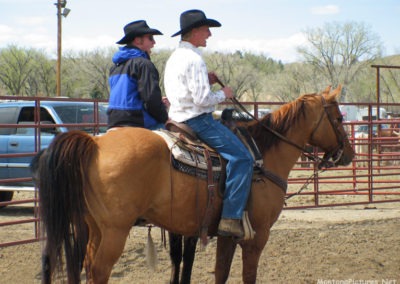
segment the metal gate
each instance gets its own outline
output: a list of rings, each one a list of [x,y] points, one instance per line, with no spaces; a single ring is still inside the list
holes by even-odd
[[[383,132],[398,133],[400,125],[400,119],[395,117],[376,120],[373,116],[373,111],[376,107],[375,103],[354,105],[358,108],[367,108],[366,120],[346,121],[346,125],[350,141],[356,151],[356,157],[348,167],[333,168],[323,171],[319,171],[317,165],[311,161],[299,159],[291,172],[288,182],[288,196],[294,195],[287,200],[286,209],[344,206],[360,204],[369,204],[387,202],[400,202],[400,149],[399,138],[384,136]],[[15,245],[37,241],[40,239],[37,191],[32,188],[21,188],[13,188],[15,195],[14,200],[7,202],[0,202],[0,206],[8,206],[0,210],[1,220],[0,247]],[[246,107],[253,112],[256,117],[264,112],[279,107],[280,103],[270,102],[245,103]],[[22,230],[32,231],[31,238],[19,239],[16,235],[8,236],[6,231],[11,226],[20,226]],[[380,106],[400,109],[400,104],[381,104]],[[365,133],[364,137],[359,137],[358,133]],[[0,184],[11,180],[0,180]],[[10,190],[10,188],[1,187],[2,190]],[[316,148],[315,153],[321,155]]]

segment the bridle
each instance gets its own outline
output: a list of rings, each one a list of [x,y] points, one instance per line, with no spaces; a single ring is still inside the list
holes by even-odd
[[[323,158],[321,158],[305,148],[295,143],[273,129],[264,124],[245,109],[243,105],[234,98],[232,99],[233,103],[248,115],[258,122],[260,125],[278,137],[283,141],[302,151],[303,154],[311,160],[318,162],[318,170],[324,170],[328,168],[334,167],[341,158],[343,154],[344,142],[345,141],[344,137],[339,130],[339,124],[343,119],[342,114],[338,119],[334,119],[328,109],[334,107],[338,107],[337,103],[332,104],[328,104],[323,96],[321,94],[321,99],[323,107],[321,114],[315,127],[311,133],[310,141],[312,141],[314,135],[319,128],[323,119],[324,115],[326,115],[336,136],[338,145],[329,152],[325,152]],[[260,168],[261,172],[268,178],[280,187],[286,195],[287,186],[287,182],[278,177],[272,173],[263,168]],[[297,192],[285,197],[285,201],[296,195],[300,194],[315,177],[318,172],[314,172],[306,181],[302,187]],[[331,157],[333,161],[330,161]]]
[[[264,124],[246,109],[236,98],[232,98],[232,103],[238,107],[238,108],[260,124],[264,128],[278,137],[283,141],[287,143],[300,150],[305,156],[314,161],[318,161],[320,163],[318,165],[319,169],[333,167],[339,161],[343,154],[344,142],[344,136],[340,134],[339,127],[339,123],[337,119],[334,119],[328,109],[332,107],[338,107],[337,103],[333,104],[328,104],[323,96],[321,95],[323,110],[319,118],[316,126],[313,130],[311,134],[310,139],[312,141],[314,135],[320,126],[323,118],[325,114],[326,114],[331,126],[335,133],[337,140],[338,145],[330,151],[324,154],[323,158],[319,157],[304,147],[297,144],[273,129],[268,126]],[[342,116],[338,119],[342,121]],[[330,161],[331,157],[335,160]]]
[[[343,120],[343,116],[340,115],[339,119],[334,119],[328,109],[332,107],[338,108],[338,104],[336,103],[327,104],[325,99],[321,94],[321,99],[323,106],[324,110],[321,115],[316,126],[312,132],[310,137],[310,141],[313,141],[313,137],[315,133],[318,129],[320,125],[323,118],[324,114],[326,114],[328,119],[335,134],[337,141],[337,146],[330,151],[325,153],[322,160],[318,166],[320,168],[326,168],[331,167],[336,165],[336,164],[341,158],[343,154],[343,150],[344,146],[345,136],[340,133],[339,126]],[[332,157],[332,161],[328,161],[331,159]]]
[[[343,154],[344,143],[345,139],[341,134],[339,130],[339,123],[341,123],[343,119],[342,114],[338,119],[334,119],[328,109],[332,107],[338,108],[338,104],[328,104],[322,94],[321,97],[323,109],[317,124],[311,133],[310,139],[311,141],[321,124],[324,115],[326,114],[332,128],[335,133],[338,144],[335,148],[328,152],[325,152],[323,159],[308,150],[303,146],[298,145],[281,134],[263,123],[252,114],[234,97],[231,99],[233,104],[250,117],[257,122],[264,128],[285,142],[300,150],[303,154],[311,160],[318,162],[318,170],[334,167],[341,158]],[[287,188],[287,182],[274,174],[268,171],[263,167],[259,167],[259,170],[268,178],[282,189],[285,195]],[[315,173],[314,173],[298,192],[286,197],[286,200],[295,195],[300,193],[314,177]],[[217,82],[222,88],[225,85],[215,76]],[[334,161],[328,161],[333,157]]]
[[[314,154],[310,151],[303,147],[291,141],[287,138],[278,132],[271,128],[265,125],[245,108],[234,96],[231,100],[233,104],[240,108],[240,110],[244,112],[254,120],[258,122],[263,127],[278,137],[285,142],[289,144],[302,151],[302,153],[311,160],[319,162],[318,167],[319,169],[333,167],[341,158],[343,154],[344,142],[344,136],[342,136],[339,130],[339,124],[337,119],[333,119],[332,116],[327,109],[331,107],[338,107],[337,103],[333,104],[328,104],[322,94],[321,99],[323,106],[323,110],[316,126],[312,132],[310,138],[311,142],[315,133],[318,129],[322,121],[324,114],[326,114],[333,130],[334,130],[337,139],[338,145],[332,150],[324,154],[323,159]],[[216,75],[215,78],[216,82],[223,88],[225,86]],[[340,117],[340,123],[343,119],[342,115]],[[329,161],[332,157],[335,160]]]

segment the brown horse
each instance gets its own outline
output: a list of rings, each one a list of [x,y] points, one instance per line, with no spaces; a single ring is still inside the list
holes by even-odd
[[[171,232],[186,236],[197,236],[206,211],[207,198],[206,181],[176,170],[171,166],[170,152],[162,138],[151,131],[141,128],[121,128],[96,138],[76,130],[58,135],[41,157],[38,164],[38,181],[43,227],[47,235],[43,263],[44,281],[50,283],[62,262],[64,248],[68,281],[74,283],[79,282],[81,267],[85,266],[88,283],[107,283],[114,265],[121,255],[129,232],[137,219],[142,218]],[[246,127],[255,140],[263,156],[265,172],[271,173],[280,180],[286,181],[291,170],[307,143],[324,149],[326,159],[332,158],[334,165],[348,165],[353,158],[354,153],[342,124],[342,118],[337,101],[341,87],[331,93],[327,90],[321,94],[306,94],[257,121],[245,123]],[[270,229],[279,216],[284,204],[285,189],[261,174],[255,177],[247,207],[251,223],[256,234],[253,240],[238,241],[228,237],[218,237],[215,276],[216,283],[224,283],[228,277],[233,256],[237,244],[241,245],[243,258],[243,282],[255,284],[259,258],[269,236]],[[218,195],[215,200],[211,223],[208,229],[209,236],[215,236],[221,212],[222,199]]]

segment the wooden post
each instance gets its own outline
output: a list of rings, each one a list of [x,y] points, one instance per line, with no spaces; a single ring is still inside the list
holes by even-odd
[[[62,53],[61,49],[62,41],[61,43],[62,36],[62,32],[61,3],[62,0],[57,0],[56,7],[57,5],[57,20],[58,24],[57,35],[57,56],[56,77],[56,94],[57,96],[61,96],[61,61]]]

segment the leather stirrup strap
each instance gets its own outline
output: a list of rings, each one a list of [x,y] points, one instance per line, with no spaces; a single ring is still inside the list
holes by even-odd
[[[214,210],[215,187],[213,180],[212,161],[208,150],[204,148],[204,155],[206,159],[207,163],[207,186],[208,200],[204,219],[201,226],[200,236],[203,246],[207,245],[208,240],[207,239],[208,232],[208,228],[211,222],[211,217]]]

